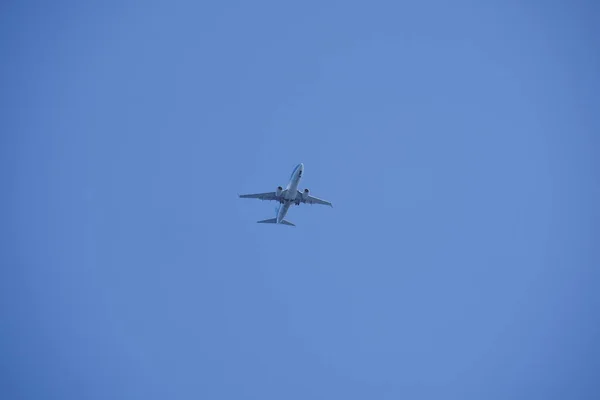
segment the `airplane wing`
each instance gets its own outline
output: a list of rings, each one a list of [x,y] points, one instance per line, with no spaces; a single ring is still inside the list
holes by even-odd
[[[333,207],[332,203],[328,201],[309,195],[306,199],[300,200],[303,202],[301,203],[309,204],[313,205],[311,204],[327,205],[331,207]],[[301,198],[302,194],[299,190],[299,197]]]
[[[277,200],[277,197],[275,192],[266,192],[268,193],[249,194],[243,195],[239,195],[240,198],[253,198],[263,200]]]

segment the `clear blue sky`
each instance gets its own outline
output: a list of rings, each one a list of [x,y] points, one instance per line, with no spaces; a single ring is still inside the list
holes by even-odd
[[[599,124],[600,88],[599,5],[593,1],[230,1],[50,2],[6,1],[0,7],[0,164],[2,188],[0,242],[0,398],[5,399],[494,399],[597,399],[600,388],[600,293],[600,211]],[[334,207],[294,206],[287,217],[297,228],[255,224],[257,220],[274,217],[274,203],[238,199],[236,194],[275,190],[300,161],[306,165],[301,187],[334,203]]]

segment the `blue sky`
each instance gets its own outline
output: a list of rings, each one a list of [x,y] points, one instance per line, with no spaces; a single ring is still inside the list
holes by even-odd
[[[599,279],[600,171],[597,159],[600,57],[595,2],[573,1],[258,2],[124,1],[93,5],[80,2],[6,2],[0,7],[1,91],[0,177],[3,184],[0,259],[0,397],[4,399],[402,399],[597,399],[600,362]],[[237,199],[237,194],[275,190],[301,161],[306,165],[301,187],[334,203],[334,207],[294,206],[286,217],[298,227],[259,225],[255,221],[274,217],[275,203]]]

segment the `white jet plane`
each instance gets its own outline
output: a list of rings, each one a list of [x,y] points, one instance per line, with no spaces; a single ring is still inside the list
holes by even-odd
[[[239,195],[240,198],[253,198],[262,200],[277,201],[280,203],[277,209],[275,218],[257,221],[259,223],[264,223],[281,224],[295,226],[294,224],[284,219],[289,209],[292,204],[299,205],[302,203],[309,204],[315,204],[328,205],[332,207],[332,203],[309,195],[309,188],[302,191],[298,191],[299,182],[303,174],[304,166],[301,162],[293,171],[290,177],[289,183],[284,190],[280,185],[275,192],[271,192],[255,194]]]

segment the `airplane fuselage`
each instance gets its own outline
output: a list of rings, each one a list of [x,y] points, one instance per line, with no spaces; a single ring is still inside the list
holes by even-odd
[[[297,165],[291,174],[289,182],[283,194],[283,199],[280,204],[277,213],[277,223],[280,223],[285,217],[291,205],[292,205],[298,194],[298,189],[300,180],[301,180],[304,167],[303,163]]]

